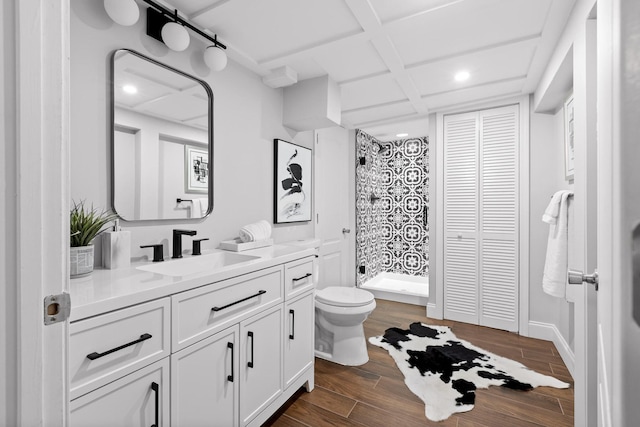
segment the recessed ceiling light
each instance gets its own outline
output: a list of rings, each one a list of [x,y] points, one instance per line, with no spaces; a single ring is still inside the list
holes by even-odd
[[[397,136],[395,137],[399,137],[400,138],[408,136],[408,133],[399,133],[395,135]]]
[[[456,73],[454,77],[456,81],[460,82],[468,80],[470,77],[470,73],[467,71],[461,71],[457,73]]]
[[[138,91],[136,86],[130,85],[124,85],[122,88],[123,92],[127,93],[128,94],[136,94],[137,92]]]

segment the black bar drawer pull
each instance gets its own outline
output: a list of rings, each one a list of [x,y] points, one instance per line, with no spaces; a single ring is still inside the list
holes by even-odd
[[[251,359],[247,364],[247,365],[249,368],[253,368],[254,366],[254,336],[253,332],[249,331],[248,333],[248,337],[251,338],[251,350],[250,355],[251,353]]]
[[[227,308],[240,303],[259,296],[266,293],[268,291],[264,290],[260,290],[259,292],[255,294],[239,300],[221,307],[213,307],[211,310],[215,312],[220,311]]]
[[[289,335],[289,339],[294,340],[295,326],[295,311],[292,309],[290,309],[289,312],[291,316],[292,319],[291,324],[291,332]]]
[[[86,357],[91,360],[94,360],[110,354],[123,349],[152,338],[152,335],[146,333],[141,335],[139,339],[133,341],[102,353],[93,352],[93,353],[87,355]]]
[[[155,393],[155,423],[150,427],[158,427],[159,423],[159,386],[156,382],[152,382],[151,387],[151,388]]]
[[[227,376],[227,379],[229,382],[233,382],[234,380],[234,348],[233,343],[230,342],[229,341],[227,346],[230,350],[231,348],[231,374]]]
[[[293,278],[292,281],[295,282],[305,279],[313,275],[311,274],[313,273],[307,273],[307,274],[301,277],[297,278]]]

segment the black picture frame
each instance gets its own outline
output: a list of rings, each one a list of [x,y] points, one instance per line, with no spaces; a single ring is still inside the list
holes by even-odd
[[[274,224],[304,222],[312,221],[312,186],[313,182],[312,157],[312,150],[308,148],[277,138],[274,141]]]

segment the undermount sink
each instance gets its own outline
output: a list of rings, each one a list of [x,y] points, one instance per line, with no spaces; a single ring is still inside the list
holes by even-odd
[[[136,269],[171,276],[184,276],[209,271],[213,272],[225,267],[259,258],[260,257],[229,252],[216,252],[197,256],[188,256],[184,258],[141,266]]]

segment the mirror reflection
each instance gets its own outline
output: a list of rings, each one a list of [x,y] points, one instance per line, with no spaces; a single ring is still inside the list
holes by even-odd
[[[112,174],[113,208],[123,220],[143,220],[203,218],[212,210],[212,125],[213,97],[209,86],[202,81],[130,50],[123,49],[115,51],[112,58],[113,76],[112,88],[113,102]]]

